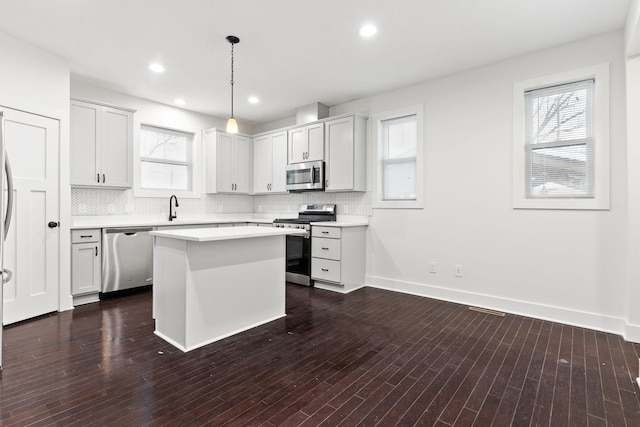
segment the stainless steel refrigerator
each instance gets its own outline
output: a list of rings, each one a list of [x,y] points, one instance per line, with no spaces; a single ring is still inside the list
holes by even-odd
[[[10,224],[12,214],[13,200],[13,191],[12,178],[10,166],[5,150],[4,129],[4,114],[0,109],[0,171],[4,171],[5,173],[0,172],[0,202],[0,212],[2,212],[3,220],[0,227],[0,270],[2,278],[2,284],[9,282],[11,280],[12,272],[4,267],[3,263],[4,257],[4,243]],[[3,345],[2,341],[3,309],[3,286],[0,286],[0,371],[2,368],[2,349]]]

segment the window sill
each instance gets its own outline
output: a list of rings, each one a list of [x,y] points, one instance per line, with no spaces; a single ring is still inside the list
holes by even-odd
[[[179,198],[195,199],[199,199],[203,196],[200,192],[188,191],[170,190],[156,189],[158,190],[147,189],[143,189],[136,188],[134,191],[134,197],[162,198],[168,198],[173,195]]]
[[[517,199],[513,201],[513,209],[545,209],[568,210],[610,210],[608,199],[604,200],[599,199],[594,199]]]
[[[410,201],[374,201],[372,205],[372,209],[423,209],[423,204],[421,200],[412,200]]]

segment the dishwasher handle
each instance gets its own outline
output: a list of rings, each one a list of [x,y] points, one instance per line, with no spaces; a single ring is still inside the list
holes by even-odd
[[[141,232],[148,232],[153,231],[153,227],[125,227],[121,228],[116,228],[104,229],[104,233],[106,234],[121,233],[130,236],[134,235]]]

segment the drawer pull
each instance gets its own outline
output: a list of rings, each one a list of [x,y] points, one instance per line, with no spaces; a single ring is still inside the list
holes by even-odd
[[[321,231],[322,234],[329,234],[329,232],[327,231]]]
[[[82,235],[79,237],[84,238],[90,238],[94,236],[90,235]]]
[[[328,272],[329,270],[324,268],[320,269],[324,272]]]
[[[330,249],[326,247],[322,247],[322,250],[326,250],[325,251]]]

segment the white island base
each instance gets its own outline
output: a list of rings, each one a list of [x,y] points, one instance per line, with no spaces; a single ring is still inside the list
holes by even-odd
[[[238,227],[163,231],[151,232],[155,235],[153,305],[156,330],[155,334],[181,350],[186,352],[243,331],[285,316],[285,234],[300,234],[300,230],[261,227]]]

